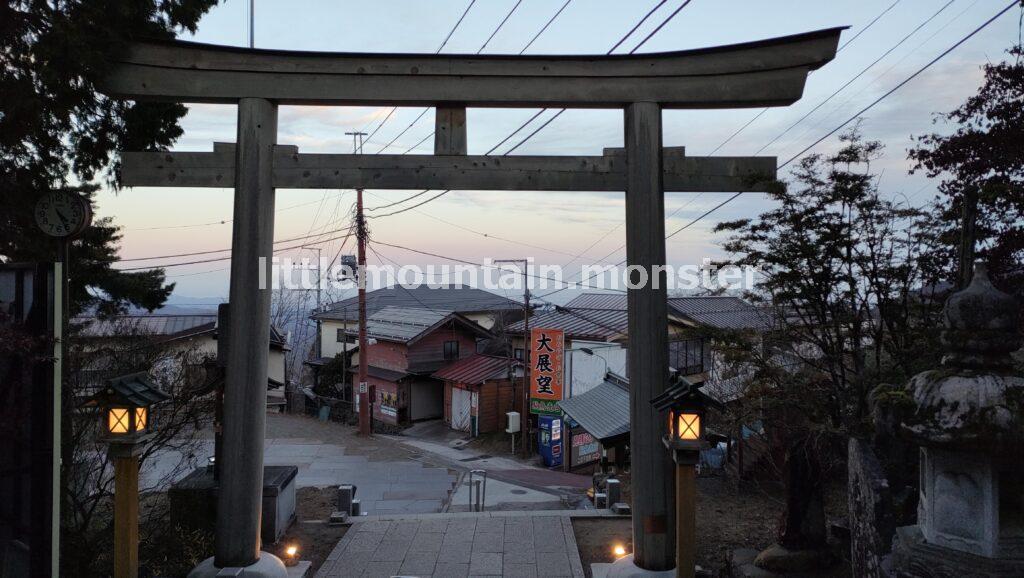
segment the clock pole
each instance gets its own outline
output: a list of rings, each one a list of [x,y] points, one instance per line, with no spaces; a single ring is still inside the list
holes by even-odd
[[[36,225],[47,235],[55,237],[57,250],[53,270],[53,319],[48,321],[54,338],[53,351],[52,389],[46,393],[46,404],[50,406],[48,448],[43,454],[49,461],[50,487],[49,492],[50,576],[60,576],[59,555],[61,489],[61,463],[70,463],[72,455],[64,455],[65,449],[62,443],[62,406],[63,386],[67,374],[68,332],[68,322],[70,307],[69,275],[70,261],[70,241],[84,232],[91,223],[92,215],[91,203],[88,198],[62,190],[56,190],[38,199],[35,209]],[[62,208],[70,212],[63,213]]]

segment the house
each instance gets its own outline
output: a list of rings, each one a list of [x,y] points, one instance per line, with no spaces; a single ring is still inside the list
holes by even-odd
[[[622,294],[622,306],[583,309],[574,307],[560,307],[534,315],[528,320],[531,328],[557,329],[564,332],[565,342],[564,366],[565,397],[582,394],[603,382],[608,371],[620,375],[628,375],[628,315],[625,309],[625,300]],[[670,342],[680,344],[675,348],[682,353],[669,363],[674,367],[685,367],[688,375],[703,373],[704,366],[701,362],[701,341],[686,340],[685,333],[689,326],[683,319],[671,314],[668,321],[668,338]],[[525,324],[521,321],[509,326],[508,331],[515,335],[514,358],[523,359],[523,333]]]
[[[433,374],[449,363],[477,354],[477,340],[493,338],[493,334],[460,313],[440,310],[386,306],[367,318],[368,345],[364,351],[358,351],[353,357],[354,367],[348,371],[355,375],[360,364],[366,364],[368,385],[375,390],[371,398],[373,417],[384,423],[400,425],[415,421],[443,417],[445,405],[444,382]],[[347,333],[351,339],[359,333],[354,325]]]
[[[677,322],[684,325],[669,343],[670,367],[691,382],[703,385],[703,391],[716,401],[725,404],[734,402],[742,397],[751,374],[749,368],[729,364],[715,347],[714,341],[704,337],[704,329],[752,332],[761,338],[775,329],[776,318],[770,309],[754,306],[734,296],[689,296],[668,298],[670,330]],[[626,458],[624,440],[628,441],[629,423],[628,379],[611,377],[586,393],[565,399],[559,405],[566,417],[569,447],[564,450],[572,467],[579,468],[595,462],[594,444],[598,445],[603,458],[615,461],[620,468]],[[613,312],[625,313],[626,295],[586,293],[569,302],[566,308],[581,316],[604,315],[613,317]],[[736,459],[727,454],[728,468],[738,460],[742,463],[746,448],[746,461],[751,464],[768,451],[757,440],[744,433],[753,431],[741,427],[736,436],[736,450],[728,453],[738,455]],[[729,431],[718,431],[728,437]]]
[[[366,311],[368,317],[387,307],[426,309],[458,313],[487,330],[497,329],[523,317],[523,303],[479,289],[462,285],[431,287],[426,284],[412,287],[394,286],[366,292]],[[342,351],[343,338],[353,326],[358,325],[358,296],[354,296],[326,306],[310,317],[321,324],[321,357],[332,357]]]
[[[705,384],[705,391],[719,401],[726,402],[738,399],[746,380],[746,375],[740,368],[730,367],[714,349],[714,344],[700,334],[699,329],[751,331],[760,335],[770,331],[775,327],[774,315],[767,308],[755,306],[736,296],[679,296],[668,298],[670,327],[674,322],[682,323],[683,329],[676,331],[669,345],[670,367],[693,382]],[[568,303],[565,307],[583,315],[594,315],[613,311],[626,312],[626,296],[621,294],[583,293]]]
[[[566,418],[565,438],[567,446],[564,451],[566,470],[574,470],[595,464],[603,459],[615,462],[618,470],[622,471],[626,457],[626,447],[629,441],[630,424],[629,384],[628,379],[609,371],[602,382],[586,392],[560,401],[559,405]]]
[[[474,436],[503,430],[506,425],[506,414],[511,411],[519,411],[523,404],[522,363],[509,358],[482,354],[477,354],[446,365],[432,375],[444,383],[444,420],[452,429],[467,432]]]
[[[523,304],[480,289],[458,285],[433,287],[426,285],[407,287],[398,285],[366,292],[366,309],[368,318],[387,307],[436,310],[457,313],[487,330],[499,331],[503,326],[523,318]],[[358,326],[358,295],[350,298],[328,305],[310,317],[319,325],[319,345],[317,354],[305,363],[313,369],[314,384],[319,384],[320,369],[338,356],[349,359],[349,365],[355,363],[351,358],[359,346],[352,330]],[[351,394],[342,383],[343,398],[351,399]]]
[[[131,347],[139,339],[154,340],[167,348],[166,360],[175,360],[193,365],[201,365],[204,361],[217,359],[217,314],[191,314],[177,315],[141,314],[115,316],[107,318],[84,316],[75,317],[71,321],[87,349],[95,352],[123,350]],[[283,400],[282,386],[287,382],[285,356],[290,349],[288,336],[272,325],[270,331],[270,348],[268,358],[268,388],[277,391],[267,392],[271,403],[280,404]],[[102,358],[95,360],[90,369],[100,381],[105,378]]]

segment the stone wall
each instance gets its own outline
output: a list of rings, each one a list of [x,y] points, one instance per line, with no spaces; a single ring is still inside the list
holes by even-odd
[[[893,537],[895,533],[895,524],[892,513],[892,498],[888,480],[869,442],[861,439],[850,439],[848,446],[848,490],[849,520],[851,536],[851,558],[852,574],[860,578],[879,578],[889,576],[883,568],[882,561],[891,551]]]

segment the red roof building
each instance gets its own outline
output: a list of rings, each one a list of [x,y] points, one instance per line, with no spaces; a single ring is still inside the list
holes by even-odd
[[[506,413],[522,407],[524,383],[522,364],[511,358],[479,354],[449,364],[437,371],[431,376],[444,382],[444,420],[452,429],[469,432],[474,436],[503,430],[506,425]]]

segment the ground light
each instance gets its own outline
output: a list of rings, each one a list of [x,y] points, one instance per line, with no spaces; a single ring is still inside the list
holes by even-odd
[[[622,544],[616,544],[613,548],[613,552],[616,559],[621,558],[627,555],[627,552],[625,548]]]
[[[285,550],[285,556],[283,561],[286,566],[296,566],[299,561],[298,552],[299,554],[299,549],[297,545],[293,544],[287,546]]]

